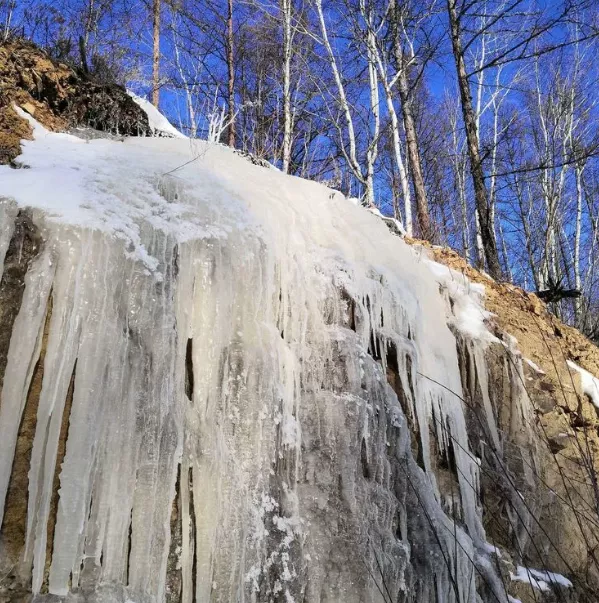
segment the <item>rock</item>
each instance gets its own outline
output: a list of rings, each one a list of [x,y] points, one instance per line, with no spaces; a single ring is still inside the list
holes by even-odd
[[[538,316],[541,316],[544,312],[545,308],[543,303],[534,293],[528,293],[528,310]]]
[[[30,102],[26,102],[22,104],[21,103],[21,108],[34,117],[36,112],[36,107]]]
[[[567,448],[570,442],[570,438],[568,434],[563,432],[558,433],[558,434],[548,437],[548,444],[550,449],[552,453],[556,453]]]

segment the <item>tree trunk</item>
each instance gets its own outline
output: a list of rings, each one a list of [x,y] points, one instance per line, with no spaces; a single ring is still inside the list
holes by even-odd
[[[291,25],[291,0],[282,0],[281,5],[283,20],[283,109],[284,117],[282,159],[282,164],[283,172],[288,173],[289,171],[291,157],[292,129],[291,94],[291,58],[292,54]]]
[[[375,207],[374,184],[374,173],[375,165],[378,153],[378,142],[380,131],[380,115],[379,86],[376,68],[376,43],[370,26],[367,36],[367,55],[370,90],[371,111],[374,124],[371,140],[366,153],[366,171],[365,202],[368,207]],[[370,21],[369,16],[364,13],[364,17]]]
[[[583,198],[582,175],[583,167],[577,164],[575,168],[576,186],[576,211],[575,234],[574,263],[574,267],[575,279],[574,286],[576,290],[581,291],[582,287],[580,251],[581,241],[582,219],[582,202]],[[582,329],[582,302],[581,297],[574,299],[575,324],[577,328]]]
[[[433,235],[431,227],[421,162],[418,149],[418,138],[413,116],[412,102],[405,63],[403,60],[400,69],[398,82],[406,140],[409,170],[412,180],[416,205],[417,219],[421,238],[432,241]]]
[[[408,75],[409,66],[403,48],[402,34],[400,28],[401,18],[400,11],[404,9],[397,2],[395,10],[393,29],[394,36],[393,43],[393,49],[398,77],[399,96],[400,96],[404,129],[405,133],[409,172],[412,180],[416,205],[417,219],[420,237],[427,240],[432,240],[433,233],[431,228],[428,205],[424,183],[422,166],[418,148],[418,137],[413,114],[413,97]]]
[[[85,41],[83,36],[79,36],[79,45],[80,57],[82,68],[85,74],[89,74],[89,68],[87,60],[86,51],[86,46]]]
[[[152,90],[152,104],[158,108],[159,103],[159,77],[160,55],[160,18],[161,0],[153,0],[153,67]]]
[[[460,34],[460,29],[456,6],[456,0],[447,0],[452,45],[458,80],[463,118],[465,127],[476,206],[480,222],[480,230],[488,272],[494,279],[498,280],[502,278],[502,274],[492,222],[479,147],[475,113],[468,81]]]
[[[393,103],[392,92],[387,83],[383,82],[385,89],[386,100],[391,123],[392,136],[394,153],[401,187],[404,204],[404,215],[403,224],[409,237],[413,237],[412,205],[411,204],[411,193],[408,180],[408,175],[403,160],[399,130],[399,121]],[[398,210],[399,206],[398,203],[395,218],[399,219],[400,213]],[[394,196],[395,194],[395,185],[394,187]]]
[[[8,4],[7,13],[5,20],[4,26],[4,30],[2,38],[5,43],[8,38],[10,33],[12,16],[16,5],[16,0],[10,0]]]
[[[228,0],[227,33],[227,57],[228,79],[228,145],[235,148],[236,140],[235,115],[235,89],[234,52],[233,10],[233,0]]]
[[[408,180],[408,175],[404,162],[401,148],[400,129],[399,121],[394,104],[394,94],[389,83],[383,62],[376,46],[376,44],[374,49],[379,78],[383,86],[392,135],[392,140],[396,166],[398,170],[404,204],[404,215],[402,221],[396,187],[397,183],[395,175],[393,177],[393,181],[394,217],[402,222],[408,236],[412,237],[413,233],[411,199],[411,193]]]
[[[329,62],[336,84],[339,97],[338,101],[344,114],[347,128],[347,133],[349,148],[349,153],[344,152],[348,163],[351,170],[356,179],[363,184],[367,182],[357,158],[356,138],[353,120],[340,71],[329,38],[321,0],[315,0],[322,37],[322,42],[327,52]],[[343,146],[343,139],[341,143]]]

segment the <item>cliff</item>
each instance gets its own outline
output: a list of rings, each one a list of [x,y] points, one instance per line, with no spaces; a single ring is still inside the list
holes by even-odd
[[[395,236],[382,220],[328,188],[255,165],[226,148],[189,139],[122,136],[167,128],[159,115],[143,112],[144,129],[106,138],[87,130],[62,130],[97,123],[64,116],[47,98],[35,96],[25,84],[15,84],[5,96],[3,132],[21,145],[0,174],[0,600],[137,603],[263,602],[330,603],[385,602],[591,602],[599,594],[597,452],[599,351],[580,334],[551,317],[537,297],[477,273],[452,252]],[[46,67],[49,81],[63,68],[26,46]],[[115,87],[127,112],[141,106]],[[80,103],[70,91],[69,107]]]

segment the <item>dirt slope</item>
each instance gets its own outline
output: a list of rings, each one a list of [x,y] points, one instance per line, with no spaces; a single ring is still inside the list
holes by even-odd
[[[77,71],[65,64],[54,61],[41,49],[23,40],[10,40],[0,47],[0,163],[10,163],[20,152],[20,140],[29,138],[31,134],[29,124],[16,113],[13,107],[17,105],[33,116],[48,129],[58,131],[81,126],[89,127],[114,134],[134,136],[147,135],[150,131],[146,114],[131,98],[123,87],[97,81],[92,77]]]

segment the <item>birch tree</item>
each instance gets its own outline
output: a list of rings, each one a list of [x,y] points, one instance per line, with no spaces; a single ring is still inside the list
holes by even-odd
[[[414,191],[420,236],[425,239],[432,239],[433,235],[429,214],[428,204],[419,149],[417,129],[415,122],[413,105],[414,101],[414,87],[410,80],[410,72],[416,65],[417,59],[414,47],[415,30],[419,28],[422,18],[410,13],[410,4],[396,1],[393,8],[393,25],[392,29],[393,41],[393,51],[397,73],[398,88],[401,105],[410,173]],[[434,9],[434,2],[426,8],[429,15]],[[419,61],[424,62],[426,58],[421,56]],[[408,25],[410,21],[417,23],[412,23]]]
[[[0,15],[3,19],[2,30],[1,34],[3,43],[4,41],[5,43],[9,36],[11,28],[13,14],[16,6],[16,0],[3,0],[0,4]]]
[[[378,152],[378,139],[380,132],[379,82],[376,67],[376,52],[374,40],[372,17],[363,0],[360,1],[359,13],[367,25],[366,40],[366,68],[368,76],[369,101],[370,113],[368,121],[368,139],[366,143],[365,166],[358,161],[355,124],[338,60],[332,47],[329,36],[328,28],[321,0],[314,0],[320,29],[321,39],[334,80],[336,91],[336,98],[343,116],[345,129],[340,124],[336,124],[339,134],[341,151],[353,176],[364,186],[364,203],[369,206],[374,206],[375,202],[374,185],[374,166]]]
[[[479,145],[479,135],[476,123],[476,118],[465,61],[464,48],[462,41],[461,16],[458,12],[456,0],[447,0],[447,4],[450,27],[450,35],[459,88],[463,121],[465,127],[471,174],[475,198],[476,208],[484,253],[487,267],[491,276],[496,279],[500,279],[502,274],[491,217],[491,213]]]
[[[385,60],[384,53],[380,51],[377,44],[375,47],[376,64],[384,93],[387,111],[389,116],[390,123],[389,125],[391,133],[393,146],[393,153],[401,187],[404,207],[403,220],[405,229],[408,236],[413,236],[413,222],[412,213],[411,192],[408,177],[408,172],[405,164],[402,146],[400,121],[395,106],[395,97],[394,86],[397,81],[398,77],[397,73],[393,74],[389,74],[389,70],[387,66],[389,61]],[[395,218],[399,219],[400,216],[395,203]]]
[[[282,52],[283,50],[283,72],[282,76],[283,82],[283,132],[282,155],[282,168],[285,173],[289,172],[291,157],[292,137],[293,123],[291,93],[291,68],[293,39],[292,14],[292,4],[291,0],[280,0],[281,6],[283,37]]]
[[[153,26],[153,43],[152,66],[152,104],[157,107],[159,106],[160,88],[160,27],[161,5],[161,0],[153,0],[152,18]]]
[[[234,43],[233,0],[227,0],[227,19],[226,42],[226,58],[228,78],[227,80],[228,120],[228,145],[235,148],[236,142],[236,125],[235,121],[236,117],[235,96],[235,66]]]

